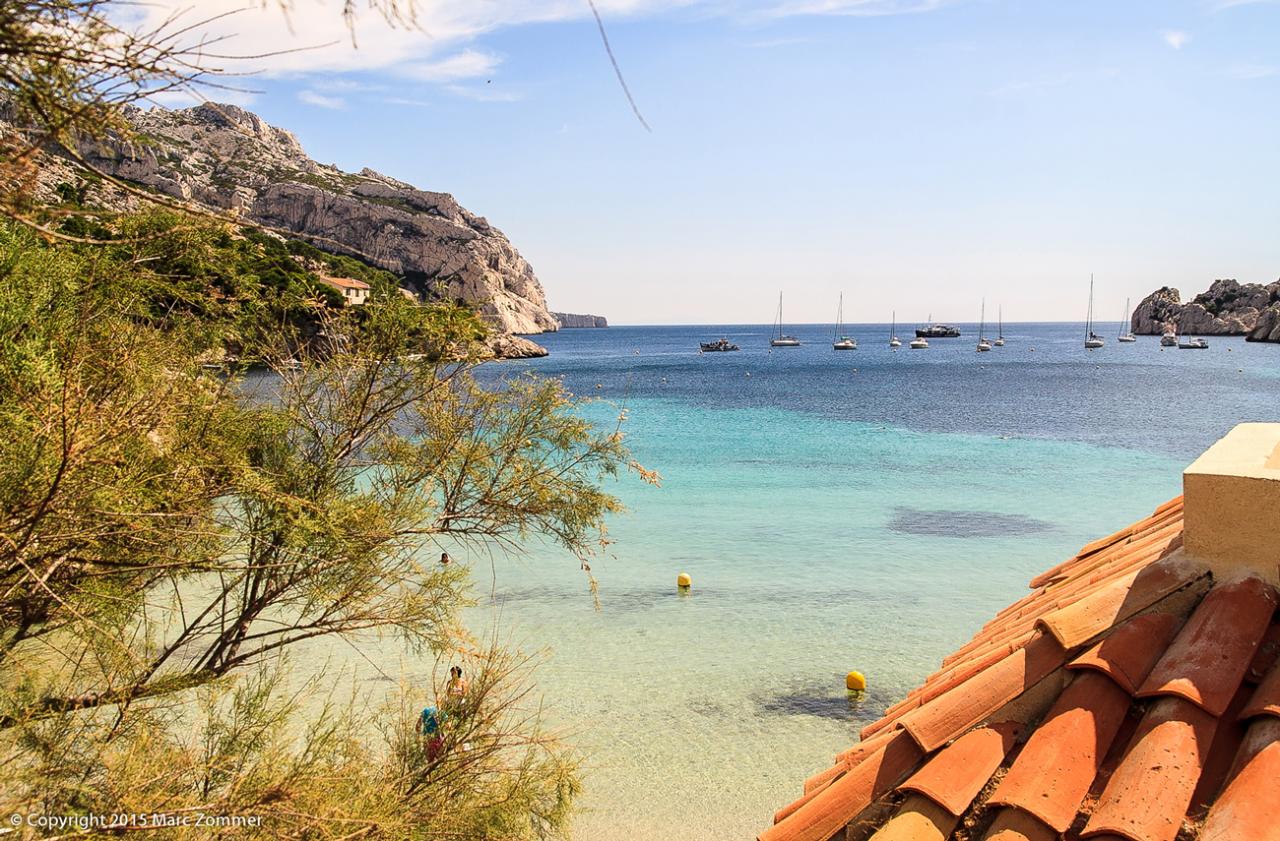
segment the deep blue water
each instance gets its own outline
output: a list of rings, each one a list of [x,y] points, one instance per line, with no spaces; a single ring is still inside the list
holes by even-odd
[[[628,327],[568,330],[536,337],[552,354],[527,366],[534,370],[561,376],[576,393],[624,401],[628,398],[664,398],[707,409],[774,407],[836,419],[898,426],[919,431],[1010,435],[1102,444],[1186,457],[1194,456],[1237,421],[1274,419],[1280,410],[1280,346],[1249,343],[1238,337],[1211,337],[1207,352],[1161,348],[1157,337],[1143,336],[1135,344],[1118,344],[1112,335],[1102,350],[1085,351],[1080,324],[1005,324],[1006,346],[984,354],[975,353],[977,324],[959,324],[964,335],[957,339],[933,339],[928,350],[908,350],[914,327],[897,325],[903,348],[887,348],[890,324],[851,325],[844,331],[858,340],[858,351],[833,352],[830,325],[801,325],[787,328],[805,343],[797,349],[769,349],[769,325]],[[724,336],[742,347],[738,353],[697,354],[698,343]]]

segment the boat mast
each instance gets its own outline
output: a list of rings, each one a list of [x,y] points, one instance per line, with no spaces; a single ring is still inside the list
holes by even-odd
[[[781,338],[783,334],[782,328],[783,302],[782,292],[780,292],[777,316],[776,320],[777,332],[777,338]]]
[[[998,338],[1003,338],[1002,321],[1002,306],[1000,306],[998,313]]]
[[[896,331],[896,311],[893,311],[891,318],[891,339],[893,338]]]
[[[836,324],[833,333],[833,340],[838,338],[842,324],[842,291],[839,297],[839,299]]]
[[[1085,340],[1089,339],[1092,334],[1092,308],[1093,304],[1094,276],[1091,272],[1089,301],[1087,311],[1086,321]]]
[[[1120,331],[1119,335],[1125,335],[1126,329],[1126,323],[1129,317],[1129,310],[1130,298],[1126,298],[1126,302],[1124,312],[1122,315],[1122,320],[1120,326]]]
[[[985,324],[985,298],[982,299],[979,333],[979,341],[983,341],[983,336]]]

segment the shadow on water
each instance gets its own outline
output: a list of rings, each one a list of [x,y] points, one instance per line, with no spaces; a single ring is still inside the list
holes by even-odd
[[[994,513],[975,510],[929,510],[906,507],[897,507],[895,515],[887,526],[891,531],[908,535],[968,538],[984,538],[1035,535],[1054,531],[1057,527],[1051,522],[1020,515]]]
[[[875,689],[860,693],[849,693],[839,688],[843,681],[843,677],[833,676],[831,684],[806,684],[772,696],[758,696],[754,699],[761,715],[811,716],[863,726],[879,719],[887,708],[902,693],[881,689]]]
[[[613,587],[606,578],[600,583],[599,598],[603,612],[623,615],[648,612],[670,603],[711,603],[741,607],[749,605],[766,604],[775,609],[789,608],[812,610],[816,599],[825,604],[861,604],[864,608],[887,605],[900,607],[918,604],[919,598],[903,592],[882,593],[870,592],[864,588],[823,586],[818,594],[809,588],[764,590],[753,586],[726,588],[700,584],[689,594],[681,594],[672,586],[650,587]],[[558,606],[582,605],[585,609],[595,609],[590,593],[584,589],[580,591],[549,585],[507,588],[496,592],[496,603],[500,605],[535,604]]]

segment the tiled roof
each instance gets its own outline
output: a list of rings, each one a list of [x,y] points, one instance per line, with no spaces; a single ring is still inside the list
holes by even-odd
[[[1150,517],[1082,549],[1077,555],[1031,581],[1032,593],[1002,611],[921,685],[861,732],[861,741],[805,782],[803,796],[780,810],[758,841],[862,841],[1051,841],[1058,838],[1149,841],[1280,841],[1280,593],[1258,577],[1220,580],[1182,555],[1182,497],[1160,506]]]
[[[367,283],[356,279],[324,276],[318,276],[317,278],[320,282],[341,290],[368,290],[372,287]]]

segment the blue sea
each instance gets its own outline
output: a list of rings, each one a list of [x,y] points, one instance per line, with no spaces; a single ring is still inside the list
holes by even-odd
[[[1005,324],[1007,346],[978,355],[973,324],[957,339],[938,339],[922,350],[888,348],[889,325],[851,325],[859,350],[835,353],[827,324],[793,328],[803,347],[770,351],[768,325],[567,330],[538,338],[552,353],[545,359],[487,365],[486,377],[536,371],[595,401],[582,409],[605,424],[625,410],[627,439],[639,463],[662,474],[660,488],[626,476],[611,486],[630,510],[608,523],[613,545],[592,563],[599,586],[598,610],[576,561],[563,551],[539,545],[518,556],[469,558],[483,603],[470,614],[472,626],[543,654],[538,677],[549,717],[586,754],[584,808],[574,831],[577,839],[746,839],[769,823],[772,811],[800,794],[802,781],[855,741],[858,730],[919,682],[997,610],[1022,595],[1031,577],[1180,492],[1180,471],[1235,423],[1280,416],[1280,347],[1214,337],[1207,352],[1160,348],[1157,336],[1086,352],[1078,324]],[[866,673],[870,691],[851,702],[842,682],[851,668]],[[698,343],[724,336],[742,346],[741,352],[698,354]],[[674,582],[681,571],[694,579],[691,594],[679,596]]]

